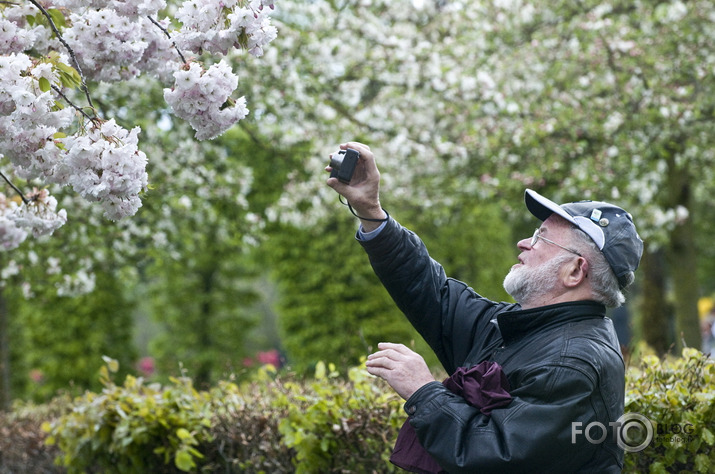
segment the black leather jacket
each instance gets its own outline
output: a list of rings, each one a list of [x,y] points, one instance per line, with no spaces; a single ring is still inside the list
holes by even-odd
[[[432,348],[450,375],[458,366],[470,367],[486,360],[498,362],[507,375],[513,400],[506,408],[496,409],[488,417],[437,382],[427,384],[414,393],[404,405],[422,445],[449,473],[515,473],[519,472],[570,473],[580,472],[609,473],[621,472],[624,452],[618,448],[612,424],[623,414],[625,385],[624,363],[612,323],[605,315],[605,306],[589,301],[566,303],[525,310],[514,304],[494,302],[482,297],[462,282],[447,278],[441,265],[430,258],[424,245],[416,235],[390,219],[385,227],[374,239],[361,242],[376,273],[399,307]],[[600,426],[606,427],[608,435],[599,443],[604,433]],[[588,438],[583,434],[592,422]]]

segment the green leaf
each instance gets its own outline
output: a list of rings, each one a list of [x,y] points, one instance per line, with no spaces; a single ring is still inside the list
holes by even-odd
[[[702,431],[701,435],[704,441],[712,447],[715,443],[715,436],[711,431],[706,428],[703,428]]]
[[[115,373],[117,372],[119,368],[119,364],[117,360],[109,357],[107,356],[101,356],[104,361],[107,367],[110,372]]]
[[[328,437],[324,437],[321,439],[320,446],[321,450],[324,452],[328,452],[330,445],[330,440]]]
[[[64,28],[66,25],[66,20],[64,14],[60,10],[56,9],[48,9],[47,12],[51,17],[53,22],[58,29]]]
[[[61,62],[57,62],[56,65],[62,82],[65,86],[70,87],[78,87],[82,84],[81,77],[76,69]]]
[[[177,468],[185,472],[190,471],[196,465],[190,453],[186,450],[180,450],[176,452],[175,460],[175,464]]]
[[[667,474],[667,471],[664,466],[663,463],[659,462],[655,462],[650,466],[649,473],[652,474]]]
[[[192,437],[191,433],[186,429],[184,428],[179,428],[176,433],[179,439],[184,440],[188,439]]]
[[[321,380],[325,379],[326,375],[326,367],[324,362],[323,361],[319,361],[316,365],[315,370],[315,379],[320,380]]]
[[[51,85],[48,79],[44,78],[46,77],[41,77],[39,80],[39,85],[40,89],[42,92],[46,92],[50,90],[51,89]]]
[[[695,468],[697,472],[707,473],[708,472],[712,472],[711,468],[713,465],[713,463],[709,457],[705,454],[698,454],[695,458]]]

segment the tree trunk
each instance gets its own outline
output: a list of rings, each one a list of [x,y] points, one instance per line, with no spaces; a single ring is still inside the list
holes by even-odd
[[[11,402],[10,361],[9,332],[7,305],[1,289],[0,291],[0,410],[9,410]]]
[[[212,332],[215,330],[213,320],[214,319],[212,299],[215,282],[216,271],[213,266],[210,268],[200,270],[202,286],[202,292],[200,296],[202,300],[198,317],[197,325],[194,329],[197,331],[199,362],[194,375],[194,382],[197,388],[204,388],[208,387],[211,381],[211,370],[212,364],[208,357],[212,350],[214,340]]]
[[[666,284],[663,252],[659,250],[650,251],[646,248],[641,261],[641,265],[639,271],[643,274],[641,313],[641,327],[643,340],[660,356],[664,355],[670,348],[672,339],[670,307],[667,302],[666,295]]]
[[[676,319],[675,330],[676,347],[680,349],[684,346],[693,347],[700,349],[701,341],[697,303],[700,296],[697,275],[697,257],[694,238],[694,231],[692,220],[689,216],[684,222],[676,227],[672,233],[668,250],[668,259],[673,283],[673,287],[676,305],[675,310]]]
[[[692,215],[679,219],[670,235],[669,244],[666,250],[671,277],[674,291],[676,323],[675,328],[675,342],[679,353],[683,346],[700,348],[701,340],[697,302],[700,296],[697,275],[697,255]],[[688,172],[687,168],[678,167],[672,157],[669,163],[668,184],[669,206],[674,209],[683,208],[691,212],[693,208],[692,202],[691,177]]]

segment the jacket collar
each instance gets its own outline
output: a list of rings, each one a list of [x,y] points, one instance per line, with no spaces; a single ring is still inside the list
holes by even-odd
[[[533,308],[525,310],[519,309],[503,312],[497,315],[497,322],[503,340],[507,342],[517,339],[527,334],[572,322],[590,319],[603,319],[606,315],[606,309],[603,304],[592,301],[575,301]]]

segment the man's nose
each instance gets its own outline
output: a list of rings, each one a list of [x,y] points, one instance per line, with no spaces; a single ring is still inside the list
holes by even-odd
[[[517,248],[522,251],[531,249],[531,239],[527,238],[518,241],[517,244]]]

